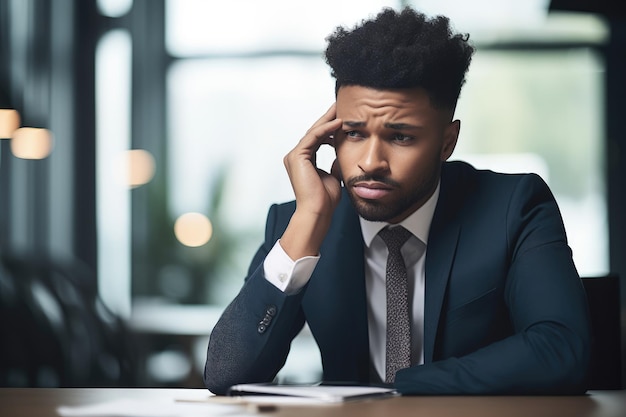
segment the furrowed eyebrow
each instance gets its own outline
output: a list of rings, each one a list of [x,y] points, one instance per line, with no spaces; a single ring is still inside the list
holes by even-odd
[[[342,124],[352,128],[360,127],[364,127],[366,124],[365,122],[351,121],[345,121]]]
[[[414,125],[403,123],[385,123],[385,128],[397,130],[416,130],[421,128],[422,127]]]
[[[385,128],[395,130],[417,130],[422,128],[422,127],[410,124],[404,123],[385,123],[384,126]],[[366,122],[360,121],[344,121],[342,125],[352,128],[360,128],[366,126]]]

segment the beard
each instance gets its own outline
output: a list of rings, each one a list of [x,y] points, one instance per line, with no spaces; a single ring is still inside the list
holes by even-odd
[[[415,184],[408,190],[404,190],[401,184],[389,178],[366,175],[350,178],[346,183],[348,194],[355,209],[360,216],[366,220],[384,222],[397,223],[403,220],[423,205],[432,195],[439,181],[440,171],[436,170],[437,171]],[[356,195],[353,190],[353,185],[361,181],[377,181],[394,187],[394,196],[392,201],[367,200]]]

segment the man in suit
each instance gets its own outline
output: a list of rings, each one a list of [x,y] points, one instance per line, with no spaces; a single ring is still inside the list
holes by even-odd
[[[509,175],[477,170],[464,162],[448,162],[457,142],[461,122],[452,118],[473,50],[466,36],[451,32],[447,17],[429,18],[408,8],[398,12],[388,9],[349,30],[340,27],[328,40],[326,59],[336,80],[336,101],[283,160],[295,193],[295,201],[270,207],[264,241],[253,260],[240,293],[226,309],[210,336],[204,379],[209,390],[222,395],[234,383],[272,381],[285,362],[291,342],[306,321],[321,351],[324,381],[393,384],[402,394],[517,394],[521,393],[582,394],[589,360],[590,338],[586,299],[572,257],[557,204],[547,185],[534,174]],[[401,266],[386,267],[393,251],[386,246],[386,230],[400,230],[407,240],[401,246]],[[316,168],[314,155],[324,143],[335,147],[336,159],[330,174]],[[386,284],[400,267],[408,285],[403,290],[386,289]]]

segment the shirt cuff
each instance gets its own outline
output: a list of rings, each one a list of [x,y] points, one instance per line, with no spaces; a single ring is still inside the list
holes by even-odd
[[[265,278],[271,283],[286,294],[293,294],[297,292],[307,284],[321,256],[309,256],[298,259],[294,262],[286,253],[278,240],[267,256],[264,262],[264,270]]]

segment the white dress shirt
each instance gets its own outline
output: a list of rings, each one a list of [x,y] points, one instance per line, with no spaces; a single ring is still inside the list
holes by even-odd
[[[365,274],[368,310],[368,328],[371,360],[381,379],[384,380],[386,355],[386,291],[385,280],[388,251],[385,244],[377,233],[389,224],[385,222],[371,222],[360,218],[365,248]],[[420,240],[427,246],[430,226],[438,199],[440,190],[439,184],[430,199],[420,208],[399,224],[413,233],[401,250],[406,265],[409,285],[409,304],[412,311],[411,340],[412,365],[422,364],[424,360],[423,349],[425,254],[421,255],[416,252]],[[264,261],[265,278],[278,288],[288,294],[297,292],[308,282],[319,259],[319,256],[310,256],[294,261],[284,252],[278,240]]]

